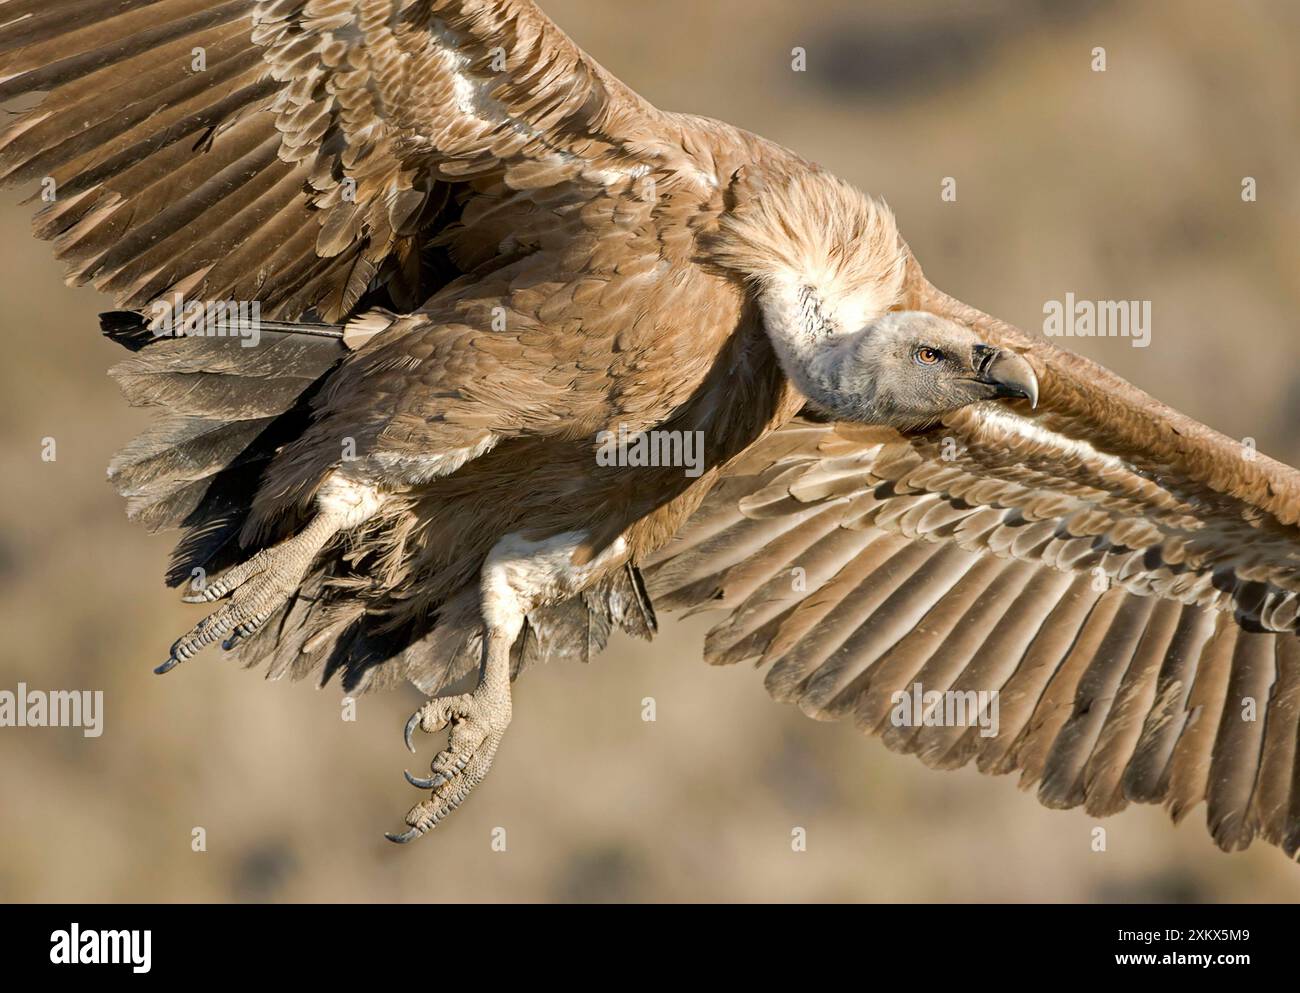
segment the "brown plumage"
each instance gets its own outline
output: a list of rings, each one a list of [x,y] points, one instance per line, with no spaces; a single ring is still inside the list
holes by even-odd
[[[1300,475],[1182,416],[1101,368],[947,297],[927,282],[885,207],[773,143],[717,122],[657,111],[581,52],[529,0],[8,0],[0,5],[0,98],[49,92],[0,134],[0,179],[54,191],[35,221],[77,283],[92,283],[134,313],[105,315],[105,332],[135,352],[114,370],[130,402],[164,407],[168,415],[116,457],[110,472],[134,515],[152,528],[183,527],[168,581],[222,607],[174,645],[164,672],[216,639],[273,676],[340,675],[349,691],[410,679],[432,696],[406,730],[452,728],[400,841],[428,831],[484,777],[511,716],[510,678],[538,658],[592,656],[616,626],[649,637],[658,607],[724,610],[705,647],[709,662],[763,664],[770,692],[820,719],[844,717],[931,765],[1019,773],[1046,804],[1108,814],[1132,801],[1165,803],[1177,818],[1205,799],[1214,840],[1231,850],[1261,835],[1293,856],[1300,850],[1300,530]],[[956,694],[996,694],[1000,728],[896,720],[896,699],[915,685]],[[699,466],[608,464],[600,440],[622,430],[704,438]],[[155,334],[183,301],[257,301],[260,313],[206,316],[188,337]],[[470,695],[435,696],[478,664],[480,684]]]

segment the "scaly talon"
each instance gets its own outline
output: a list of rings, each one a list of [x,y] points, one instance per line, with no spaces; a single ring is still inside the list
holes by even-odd
[[[237,625],[222,644],[223,650],[230,651],[242,639],[253,635],[270,617],[272,612],[264,611]]]
[[[447,748],[437,754],[431,764],[432,776],[423,779],[404,771],[406,780],[416,788],[432,790],[431,797],[414,806],[407,815],[408,830],[400,834],[387,834],[388,838],[397,843],[405,843],[429,831],[459,806],[487,774],[511,716],[508,679],[504,681],[485,681],[471,695],[431,699],[408,719],[404,731],[404,739],[408,748],[414,751],[413,735],[417,727],[430,734],[450,725],[451,731]]]
[[[404,731],[404,739],[406,746],[410,752],[415,753],[416,749],[413,740],[414,730],[421,720],[422,710],[417,710],[410,718],[407,722]]]
[[[446,777],[441,772],[437,772],[434,776],[427,778],[421,778],[413,776],[408,770],[404,770],[404,776],[411,785],[421,789],[425,789],[432,790],[448,781]]]

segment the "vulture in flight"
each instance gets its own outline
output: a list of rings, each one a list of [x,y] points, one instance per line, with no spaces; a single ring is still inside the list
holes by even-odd
[[[350,693],[409,680],[429,696],[405,732],[450,730],[426,777],[398,842],[429,832],[485,777],[511,720],[511,680],[537,660],[590,657],[615,629],[650,637],[658,610],[720,610],[705,646],[707,662],[759,666],[772,695],[819,719],[844,719],[932,766],[1018,773],[1046,805],[1108,815],[1132,802],[1162,802],[1177,819],[1204,799],[1213,840],[1231,851],[1261,836],[1294,857],[1300,847],[1300,474],[1166,407],[1102,367],[952,299],[928,282],[885,206],[783,147],[719,121],[658,110],[588,57],[529,0],[3,0],[0,4],[0,99],[44,94],[0,131],[0,181],[39,185],[35,231],[67,266],[69,283],[93,285],[118,301],[103,330],[130,352],[113,372],[131,403],[157,408],[157,421],[115,457],[108,474],[144,526],[182,532],[166,579],[210,612],[173,645],[159,672],[176,668],[213,643],[272,677],[337,677]],[[970,722],[900,720],[896,700],[914,688],[999,702],[995,735]],[[602,457],[611,439],[700,439],[698,465],[674,458]]]

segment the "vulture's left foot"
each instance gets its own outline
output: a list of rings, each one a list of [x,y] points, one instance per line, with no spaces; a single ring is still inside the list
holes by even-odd
[[[433,758],[430,778],[421,778],[405,772],[407,780],[417,788],[432,790],[431,797],[415,805],[406,816],[407,831],[386,836],[393,842],[406,843],[426,833],[458,807],[486,776],[511,718],[512,706],[507,664],[505,679],[496,678],[490,662],[488,672],[474,693],[448,697],[433,698],[412,715],[405,728],[405,739],[408,749],[415,751],[412,736],[417,728],[427,733],[435,733],[450,726],[448,746]]]

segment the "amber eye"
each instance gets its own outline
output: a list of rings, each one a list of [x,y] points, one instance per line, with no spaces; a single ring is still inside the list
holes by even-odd
[[[915,351],[914,355],[917,362],[924,365],[935,365],[943,359],[943,354],[936,349],[926,346],[922,346]]]

